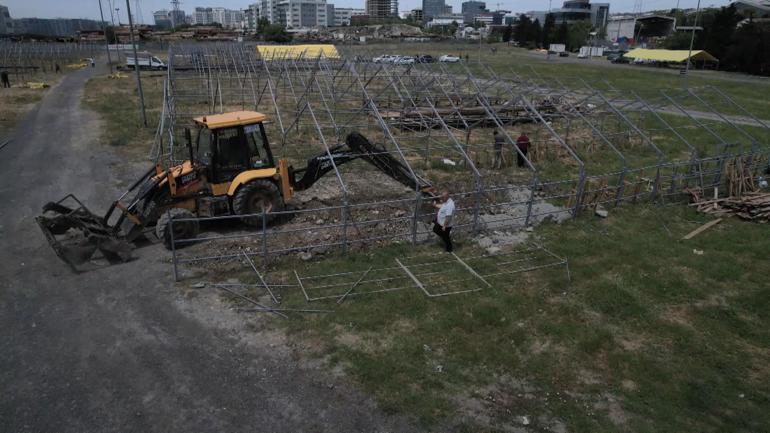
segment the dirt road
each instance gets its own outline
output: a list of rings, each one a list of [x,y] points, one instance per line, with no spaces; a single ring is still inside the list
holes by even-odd
[[[244,320],[231,320],[234,313],[182,298],[169,279],[169,267],[159,259],[163,254],[157,246],[140,250],[138,261],[75,275],[54,256],[33,220],[43,203],[73,191],[94,210],[105,209],[118,183],[109,167],[120,163],[108,150],[95,155],[88,151],[99,147],[99,117],[80,106],[84,83],[95,70],[85,69],[68,75],[18,127],[15,140],[0,151],[0,356],[0,432],[303,432],[414,431],[404,420],[384,416],[367,397],[295,360],[298,356],[283,345],[280,336],[264,342],[258,333],[245,331]]]

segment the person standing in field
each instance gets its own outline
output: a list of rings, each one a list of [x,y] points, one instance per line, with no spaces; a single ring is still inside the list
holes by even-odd
[[[5,88],[9,88],[11,87],[9,79],[9,76],[7,71],[3,70],[0,74],[0,81],[2,81],[2,87]]]
[[[443,191],[440,197],[441,203],[433,205],[438,209],[436,220],[434,222],[433,230],[444,243],[446,252],[453,252],[453,245],[451,239],[452,220],[455,210],[455,206],[454,202],[450,196],[448,191]]]
[[[503,165],[503,147],[505,143],[505,138],[501,132],[496,128],[493,133],[494,143],[494,158],[493,169],[501,169]]]
[[[526,167],[526,162],[525,158],[531,145],[530,139],[523,130],[521,134],[517,139],[516,144],[519,151],[517,154],[517,163],[518,167]]]

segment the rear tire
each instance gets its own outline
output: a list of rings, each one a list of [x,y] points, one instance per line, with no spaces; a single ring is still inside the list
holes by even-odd
[[[247,183],[239,188],[233,200],[233,209],[236,215],[256,215],[252,217],[243,218],[244,223],[257,227],[262,227],[262,215],[267,209],[267,221],[269,222],[272,218],[271,211],[279,209],[282,201],[281,195],[277,186],[274,182],[263,179],[259,179]]]
[[[194,214],[188,210],[180,208],[172,208],[160,215],[155,228],[157,237],[164,245],[168,249],[172,249],[171,240],[171,227],[170,220],[195,218]],[[191,244],[191,242],[186,242],[180,245],[176,243],[181,240],[195,238],[199,233],[199,221],[175,221],[173,224],[173,231],[174,247],[177,249]]]

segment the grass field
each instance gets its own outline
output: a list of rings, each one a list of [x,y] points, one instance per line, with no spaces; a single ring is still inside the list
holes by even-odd
[[[87,107],[99,113],[105,122],[105,128],[103,132],[103,143],[116,149],[136,161],[146,158],[149,154],[155,135],[162,106],[164,73],[144,73],[142,81],[146,107],[148,125],[143,128],[141,115],[139,109],[139,98],[135,80],[133,74],[121,73],[119,78],[111,78],[105,75],[93,78],[86,83],[84,98],[84,102]]]
[[[770,423],[770,332],[768,266],[765,256],[764,227],[730,219],[691,240],[682,242],[679,238],[709,219],[683,207],[660,208],[640,205],[613,210],[609,219],[585,217],[559,225],[540,226],[536,237],[570,262],[571,284],[560,266],[491,280],[492,289],[429,300],[415,287],[400,292],[349,297],[334,314],[296,318],[285,323],[290,333],[313,349],[309,355],[325,359],[330,368],[343,369],[387,411],[414,415],[428,430],[443,431],[451,426],[462,431],[506,431],[523,426],[523,415],[529,418],[533,431],[605,432],[618,431],[650,432],[693,431],[705,432],[759,431]],[[356,271],[391,266],[396,258],[437,253],[439,246],[431,244],[418,247],[396,246],[347,257],[332,257],[309,265],[289,258],[275,265],[269,275],[279,283],[294,284],[293,269],[304,275]],[[479,288],[479,281],[451,283],[468,277],[461,268],[447,266],[442,284],[455,289]],[[311,308],[338,308],[333,300],[308,305],[296,290],[284,292],[284,305]],[[464,258],[479,252],[467,241],[459,245],[458,254]]]
[[[50,73],[44,74],[40,73],[24,81],[17,80],[15,76],[11,76],[11,81],[12,87],[9,89],[4,88],[0,90],[0,139],[9,136],[14,129],[19,120],[34,107],[36,103],[42,99],[48,88],[28,88],[27,82],[44,82],[48,87],[56,85],[63,78],[64,74],[56,74]]]
[[[490,279],[491,289],[439,298],[428,298],[416,287],[388,293],[351,297],[339,306],[332,300],[308,305],[297,289],[283,290],[285,307],[334,308],[334,314],[302,316],[272,323],[285,329],[302,350],[302,356],[321,359],[329,370],[344,371],[355,385],[375,396],[381,408],[391,413],[406,414],[429,431],[710,432],[760,432],[770,424],[770,290],[765,227],[729,218],[688,242],[679,238],[710,219],[683,206],[628,205],[611,211],[607,220],[589,214],[559,225],[547,224],[537,227],[531,236],[570,262],[571,283],[562,266]],[[384,44],[364,47],[368,52],[403,54],[469,53],[471,63],[479,55],[499,73],[511,69],[532,75],[531,65],[543,80],[581,77],[593,85],[655,96],[658,88],[676,89],[682,78],[674,71],[601,64],[594,60],[583,63],[548,61],[519,49],[498,46],[498,51],[456,44]],[[86,90],[86,103],[106,120],[105,141],[143,158],[148,152],[158,119],[162,77],[145,79],[150,128],[139,128],[134,80],[91,79]],[[330,254],[308,263],[289,256],[271,265],[267,276],[272,283],[295,284],[294,269],[301,275],[348,272],[395,266],[395,259],[424,260],[439,251],[438,245],[432,242],[421,245],[392,245],[345,256]],[[765,81],[722,73],[698,72],[691,77],[691,85],[717,85],[761,118],[770,119],[770,103],[763,96],[770,88]],[[479,283],[458,266],[447,266],[434,284],[454,290],[479,288]],[[458,255],[468,257],[481,252],[469,240],[459,242]],[[602,170],[616,162],[593,161]],[[240,279],[255,282],[245,270]],[[460,73],[463,66],[449,65]]]
[[[475,44],[441,43],[429,44],[404,43],[400,44],[377,44],[348,48],[352,53],[371,54],[395,54],[406,55],[429,54],[437,58],[443,54],[456,54],[469,59],[465,63],[472,72],[478,73],[484,70],[476,64],[480,59],[498,74],[510,77],[512,71],[525,77],[536,79],[542,84],[547,83],[557,87],[557,80],[572,88],[586,88],[581,79],[593,88],[604,90],[634,91],[644,98],[660,97],[659,91],[677,89],[684,85],[684,78],[674,69],[665,69],[640,66],[610,64],[605,58],[576,61],[573,57],[565,59],[556,57],[547,60],[545,54],[514,47],[509,47],[505,44]],[[756,96],[770,92],[770,80],[757,77],[713,71],[694,71],[689,78],[689,86],[696,87],[711,85],[716,86],[760,118],[770,119],[770,101]],[[464,66],[457,64],[446,64],[448,70],[463,74]]]

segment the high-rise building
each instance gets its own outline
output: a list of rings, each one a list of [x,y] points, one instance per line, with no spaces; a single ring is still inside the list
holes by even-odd
[[[103,24],[99,21],[84,19],[68,19],[60,18],[52,19],[30,18],[22,18],[14,20],[14,33],[19,34],[23,34],[49,36],[64,37],[75,36],[78,31],[89,31],[100,30]]]
[[[192,25],[209,25],[214,22],[213,17],[213,12],[212,8],[196,7],[192,15]]]
[[[489,12],[486,7],[486,3],[481,1],[467,1],[462,3],[461,7],[461,11],[463,16],[463,20],[465,24],[472,24],[476,15],[488,13]]]
[[[590,0],[565,0],[561,8],[548,11],[534,11],[525,13],[532,19],[538,19],[542,24],[547,14],[553,15],[557,24],[563,23],[571,23],[579,21],[590,21],[594,29],[600,32],[606,32],[609,18],[609,3],[591,3]]]
[[[422,9],[417,8],[411,10],[410,15],[414,21],[419,22],[421,22],[423,18],[422,13]]]
[[[172,23],[170,18],[169,11],[164,9],[157,11],[153,12],[153,17],[155,26],[160,29],[168,29],[172,27]]]
[[[327,3],[326,8],[326,15],[327,21],[326,26],[331,27],[335,25],[334,20],[335,22],[335,5],[330,3]]]
[[[434,17],[440,16],[444,14],[445,2],[444,0],[422,0],[423,22],[428,22]]]
[[[179,9],[173,9],[168,12],[168,16],[172,27],[180,26],[186,24],[187,20],[186,19],[185,12]]]
[[[281,22],[278,10],[278,6],[279,0],[261,0],[260,13],[260,17],[267,19],[270,24],[278,24]]]
[[[316,27],[322,27],[327,25],[326,8],[326,0],[281,0],[277,5],[279,21],[284,27],[289,28]]]
[[[391,16],[397,18],[399,15],[399,4],[398,0],[391,0]]]
[[[366,15],[366,11],[364,9],[348,8],[340,8],[334,7],[334,26],[349,26],[351,22],[353,16],[357,16]]]
[[[249,32],[254,33],[258,32],[258,24],[260,16],[259,4],[255,3],[251,4],[243,11],[244,15],[244,29]]]
[[[393,9],[392,4],[393,0],[366,0],[366,13],[371,21],[383,20],[392,17]]]
[[[193,15],[193,24],[204,25],[208,25],[216,23],[220,24],[223,28],[234,29],[239,29],[244,26],[245,16],[244,12],[240,10],[233,10],[220,7],[207,8],[197,7]]]
[[[6,34],[10,34],[14,33],[14,24],[9,12],[9,9],[5,6],[0,5],[0,35]]]

